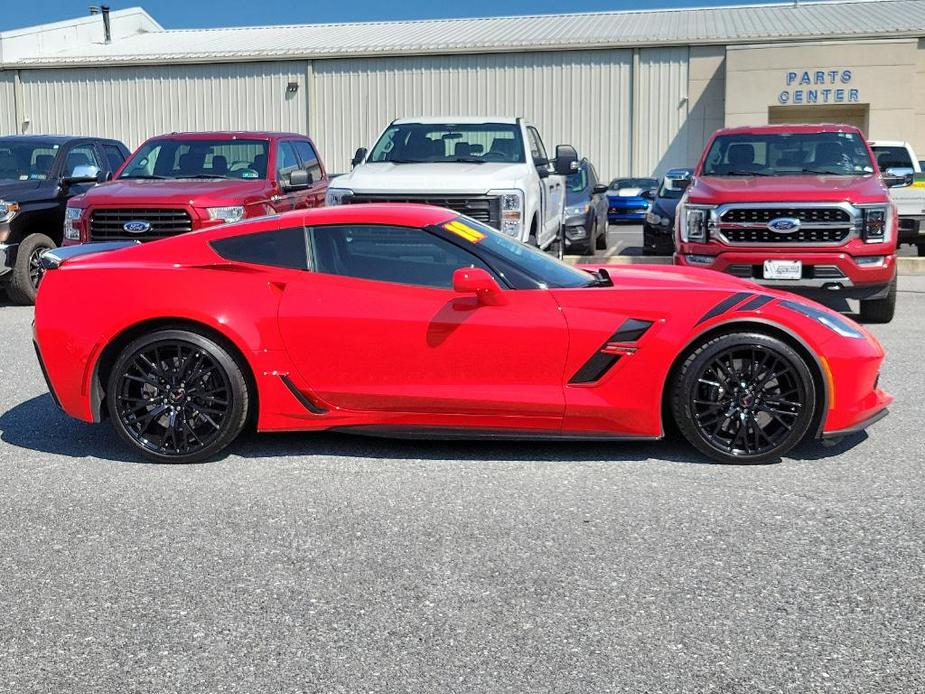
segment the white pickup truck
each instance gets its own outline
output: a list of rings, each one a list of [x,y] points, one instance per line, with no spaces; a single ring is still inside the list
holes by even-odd
[[[378,202],[412,202],[430,204],[452,209],[494,227],[515,238],[545,249],[559,238],[565,195],[565,176],[577,169],[578,159],[575,149],[568,145],[557,145],[555,159],[549,158],[537,128],[520,118],[500,117],[453,117],[402,118],[389,124],[369,151],[361,147],[354,155],[352,172],[334,179],[327,192],[326,205]]]
[[[910,179],[909,185],[890,188],[890,195],[897,207],[899,218],[899,243],[909,243],[917,246],[919,256],[925,256],[925,179],[918,158],[909,143],[898,141],[877,141],[869,142],[877,160],[878,168],[887,176],[905,176]]]

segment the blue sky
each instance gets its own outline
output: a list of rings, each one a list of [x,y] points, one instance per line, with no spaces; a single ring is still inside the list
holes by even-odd
[[[744,4],[743,0],[571,0],[469,0],[464,3],[443,3],[430,0],[401,0],[390,2],[363,0],[339,2],[292,0],[128,0],[108,2],[113,9],[141,5],[165,27],[172,28],[375,20],[480,16],[676,7],[713,6]],[[8,0],[0,14],[0,30],[62,20],[86,14],[88,5],[95,4],[92,0],[43,0],[24,2]],[[763,0],[746,0],[755,4]]]

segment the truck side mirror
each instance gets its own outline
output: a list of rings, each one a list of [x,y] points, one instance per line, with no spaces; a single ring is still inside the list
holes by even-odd
[[[913,174],[895,174],[888,172],[882,175],[881,179],[884,185],[888,188],[903,187],[911,185],[913,181]]]
[[[578,170],[578,154],[574,147],[570,145],[558,145],[556,148],[556,157],[554,161],[554,167],[556,175],[567,176]]]
[[[303,169],[298,169],[290,172],[288,179],[284,184],[285,187],[290,189],[303,188],[310,186],[313,182],[313,176],[307,171]]]
[[[596,184],[592,190],[592,194],[598,195],[606,193],[609,189],[607,185],[603,184]]]
[[[366,148],[360,147],[356,151],[351,161],[351,167],[354,168],[360,164],[365,158],[368,151]]]
[[[94,165],[79,165],[74,167],[70,175],[62,177],[60,180],[62,186],[68,186],[80,183],[99,183],[105,181],[105,174],[99,168]]]

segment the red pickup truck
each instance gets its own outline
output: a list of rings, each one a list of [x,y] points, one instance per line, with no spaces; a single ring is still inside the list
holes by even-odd
[[[329,178],[311,138],[298,134],[257,132],[210,132],[206,133],[176,133],[155,137],[144,142],[125,163],[111,182],[93,188],[69,200],[64,219],[64,246],[94,241],[134,240],[149,241],[224,223],[297,209],[323,206]]]
[[[886,186],[905,184],[904,178],[881,176],[874,157],[862,133],[855,126],[827,125],[786,125],[722,129],[711,137],[676,212],[676,264],[712,269],[821,299],[835,295],[860,300],[861,318],[869,322],[889,322],[894,316],[896,292],[897,215]]]

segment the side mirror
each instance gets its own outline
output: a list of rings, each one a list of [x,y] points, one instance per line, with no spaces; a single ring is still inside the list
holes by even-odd
[[[640,193],[640,197],[649,200],[655,200],[656,196],[656,191],[649,189],[650,190],[645,190]]]
[[[105,175],[99,168],[94,165],[80,165],[75,167],[70,175],[61,178],[61,184],[67,186],[79,183],[99,183],[106,180]]]
[[[351,167],[354,168],[358,165],[364,160],[366,156],[368,151],[366,148],[360,147],[356,151],[351,161]]]
[[[574,147],[567,145],[558,145],[556,148],[556,157],[554,161],[554,168],[557,175],[567,176],[578,170],[579,165],[577,152]]]
[[[453,291],[464,294],[475,294],[480,304],[487,305],[499,305],[505,303],[503,291],[494,278],[485,269],[470,267],[456,269],[453,274]]]
[[[313,176],[307,171],[303,169],[298,169],[291,172],[288,180],[283,186],[290,189],[304,188],[313,184]]]
[[[910,186],[913,182],[913,175],[911,174],[899,175],[888,173],[881,175],[881,179],[884,185],[888,188],[892,188]]]
[[[607,185],[601,184],[596,184],[592,189],[592,194],[598,195],[606,193],[609,189]]]

